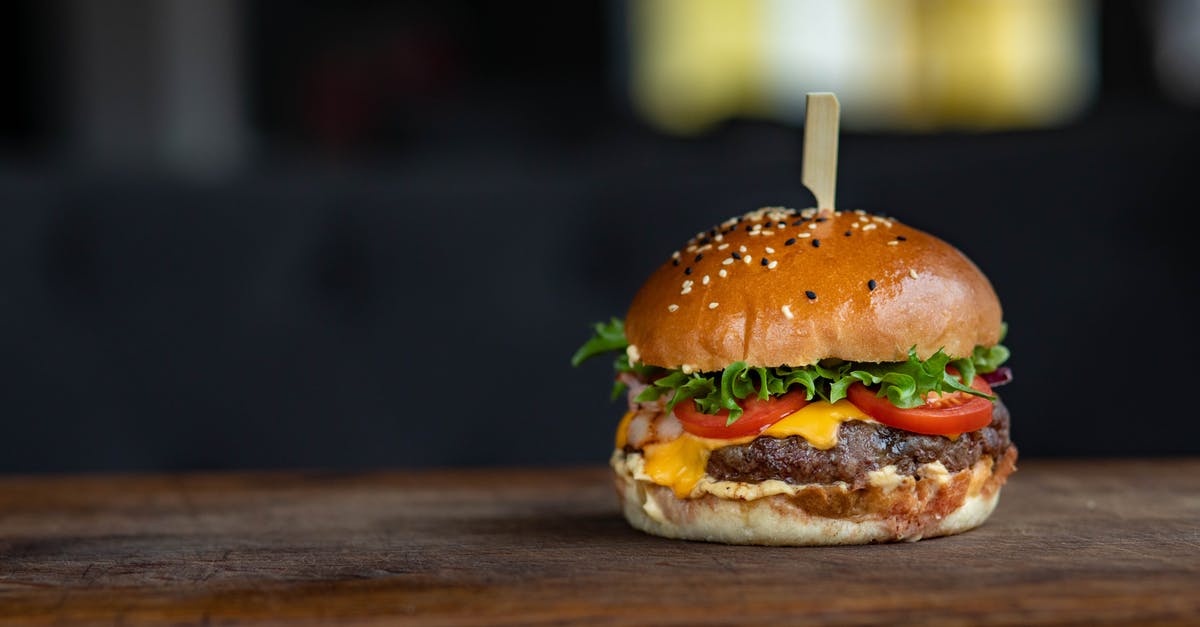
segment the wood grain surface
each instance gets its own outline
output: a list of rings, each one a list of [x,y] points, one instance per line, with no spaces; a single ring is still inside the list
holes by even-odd
[[[163,476],[0,477],[0,624],[231,624],[254,623],[458,624],[621,623],[658,624],[765,623],[854,624],[1200,624],[1200,459],[1155,461],[1028,461],[1007,485],[995,516],[983,527],[963,535],[908,544],[818,548],[735,547],[658,539],[629,529],[620,516],[606,469],[486,470],[362,474],[264,473]]]

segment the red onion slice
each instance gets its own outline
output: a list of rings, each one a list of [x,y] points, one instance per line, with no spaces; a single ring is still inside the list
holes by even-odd
[[[1008,367],[1001,366],[994,371],[989,373],[981,373],[980,376],[993,388],[1010,383],[1013,379],[1012,370]]]

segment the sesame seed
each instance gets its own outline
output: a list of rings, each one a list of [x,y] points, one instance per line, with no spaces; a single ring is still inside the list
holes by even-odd
[[[703,253],[702,253],[695,255],[694,262],[698,262],[703,259]]]
[[[777,222],[777,228],[784,228],[786,227],[786,223],[781,221],[779,222]]]
[[[765,230],[760,233],[765,236],[772,236],[774,235],[774,231],[766,230]]]
[[[862,227],[862,230],[865,231],[871,230],[877,228],[877,225],[873,223],[869,223]]]
[[[778,265],[778,261],[777,260],[773,260],[767,265],[768,269],[773,269]]]
[[[680,256],[680,251],[677,250],[672,253],[672,258],[678,259],[681,255]]]
[[[817,224],[815,223],[810,223],[808,226],[809,229],[815,229],[817,228]]]
[[[727,243],[724,243],[717,247],[717,250],[722,251],[726,249],[731,245]]]
[[[676,304],[670,304],[667,308],[669,312],[674,312],[678,310],[679,308],[680,307]]]
[[[914,269],[910,269],[909,273],[911,277],[915,279],[919,277],[919,276],[918,272]]]
[[[744,257],[743,258],[743,262],[747,264],[749,264],[752,262],[752,258],[748,255]]]
[[[796,241],[796,238],[790,238],[785,242],[785,246],[789,246],[793,245]]]
[[[680,263],[679,259],[672,259],[672,265],[674,266],[678,266],[681,264]]]
[[[815,292],[810,290],[806,290],[805,293],[806,297],[811,300],[816,300],[817,296]]]
[[[710,281],[710,276],[705,274],[701,281],[703,285],[708,285]]]
[[[761,260],[761,261],[760,265],[765,266],[767,266],[769,262],[770,261],[766,258],[764,256]]]
[[[685,295],[691,292],[692,291],[692,287],[691,286],[687,286],[681,290],[681,295]]]
[[[694,252],[697,250],[698,246],[694,244],[690,244],[692,245],[687,246],[685,250],[690,253]],[[693,241],[695,240],[691,240],[689,241]]]
[[[864,215],[860,215],[859,220],[861,222],[869,222],[870,220],[869,218]]]
[[[860,227],[860,223],[856,222],[854,223],[852,223],[851,227],[852,229],[856,229]]]
[[[895,246],[899,244],[899,242],[894,240],[892,241],[887,242],[887,245],[891,246]]]
[[[815,222],[819,223],[823,222],[827,220],[828,219],[824,217],[820,217],[815,219]]]
[[[745,229],[747,232],[751,232],[753,228],[753,225],[747,225]]]
[[[743,245],[739,247],[739,251],[743,253],[747,252],[747,250],[746,246]]]
[[[877,286],[876,280],[872,279],[867,282],[867,286],[869,290],[869,291],[873,291]]]
[[[725,269],[720,269],[718,275],[723,278],[727,277],[728,273]]]
[[[784,305],[781,309],[786,318],[793,319],[795,315],[791,311],[789,305]]]
[[[862,216],[866,214],[865,210],[860,209],[856,209],[855,211],[854,209],[854,213],[860,216]]]
[[[814,239],[811,241],[811,245],[815,248],[820,247],[820,240],[818,239]]]
[[[731,253],[732,258],[735,259],[741,259],[741,255],[737,252],[736,251]]]
[[[776,252],[774,248],[770,247],[766,247],[765,250],[768,254],[773,254]]]
[[[907,239],[905,236],[901,235],[900,235],[896,237],[896,240],[901,241],[906,241]]]
[[[846,236],[848,237],[852,235],[852,231],[848,230],[844,232],[844,236]]]
[[[708,306],[709,310],[714,309],[718,307],[718,303],[716,302],[710,302]]]
[[[722,265],[729,265],[733,263],[734,263],[734,259],[730,258],[728,258],[722,261]]]
[[[798,237],[803,238],[807,238],[811,237],[811,233],[806,232],[802,232],[797,235]]]

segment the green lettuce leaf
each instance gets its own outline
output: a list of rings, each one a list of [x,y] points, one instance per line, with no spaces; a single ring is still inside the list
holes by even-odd
[[[850,362],[832,359],[808,366],[750,367],[744,362],[735,362],[719,372],[695,372],[687,374],[679,370],[630,363],[624,351],[628,344],[621,320],[614,318],[608,323],[594,324],[595,334],[572,357],[572,365],[578,365],[588,358],[611,351],[622,351],[613,364],[618,373],[633,373],[653,382],[634,400],[647,403],[667,396],[669,411],[681,402],[692,401],[698,410],[709,415],[729,410],[728,425],[738,420],[744,412],[737,401],[753,397],[763,400],[789,392],[794,388],[802,389],[809,401],[817,398],[833,403],[845,398],[849,387],[856,382],[878,387],[877,396],[886,398],[896,407],[909,408],[923,405],[928,394],[959,391],[995,401],[995,397],[976,390],[963,383],[972,381],[977,373],[992,372],[1008,359],[1010,350],[999,344],[989,347],[976,347],[970,357],[953,360],[940,349],[924,361],[917,356],[915,347],[910,348],[907,361],[880,363]],[[613,389],[614,400],[625,388],[618,380]]]
[[[602,322],[593,324],[594,335],[572,355],[571,362],[572,366],[578,366],[586,360],[599,355],[614,351],[624,351],[628,344],[624,331],[623,321],[613,316],[607,324]]]

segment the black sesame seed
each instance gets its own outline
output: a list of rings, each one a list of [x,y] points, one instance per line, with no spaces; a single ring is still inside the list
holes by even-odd
[[[736,252],[731,252],[731,256],[735,259],[740,260],[741,256],[738,252],[734,251]]]
[[[796,242],[796,238],[790,238],[785,242],[785,246],[789,246],[794,244]]]
[[[906,241],[907,238],[906,237],[901,235],[902,236],[898,236],[895,238],[899,241]]]
[[[753,227],[753,225],[750,225],[748,224],[745,229],[748,232],[752,231]]]
[[[689,275],[692,273],[692,269],[691,267],[687,267],[685,270],[685,275]]]
[[[870,291],[873,291],[877,286],[877,282],[873,279],[872,279],[868,281],[867,286]]]
[[[768,265],[769,262],[767,258],[766,259],[765,257],[761,259],[761,265],[764,266]]]
[[[673,266],[677,266],[681,264],[680,263],[679,259],[675,258],[677,259],[672,259],[672,262]]]
[[[805,292],[806,297],[811,300],[815,300],[817,297],[816,293],[813,291],[809,290]]]
[[[701,253],[702,254],[697,254],[694,259],[694,262],[698,262],[703,258],[703,254]]]
[[[846,236],[848,237],[852,235],[852,231],[848,230],[844,232],[844,236]]]
[[[816,218],[815,222],[819,223],[823,222],[827,220],[827,218],[821,217],[820,218]]]
[[[819,247],[820,247],[820,240],[818,239],[814,239],[810,242],[814,248]]]
[[[717,235],[717,230],[714,226],[714,228],[710,229],[709,234],[710,236],[715,237],[716,233]]]

